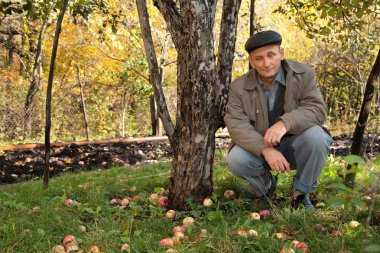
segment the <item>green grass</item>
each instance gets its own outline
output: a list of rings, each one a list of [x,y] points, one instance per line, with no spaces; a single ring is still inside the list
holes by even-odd
[[[159,240],[172,236],[172,227],[181,224],[184,217],[191,216],[195,218],[197,224],[186,232],[187,239],[174,248],[179,252],[279,252],[281,248],[292,245],[291,239],[307,242],[309,252],[380,252],[378,241],[380,237],[379,222],[375,218],[371,219],[372,226],[367,226],[368,208],[357,209],[354,205],[353,198],[362,199],[364,187],[353,190],[341,189],[337,187],[328,187],[332,184],[340,185],[341,179],[337,174],[338,160],[330,157],[320,181],[320,185],[317,190],[319,201],[325,203],[325,207],[313,212],[302,210],[293,211],[288,208],[289,202],[284,201],[275,206],[269,218],[262,220],[251,220],[246,217],[251,212],[258,212],[261,207],[257,206],[255,201],[249,202],[243,200],[254,197],[252,191],[245,182],[231,175],[223,162],[223,154],[217,152],[215,160],[213,205],[209,208],[194,204],[191,212],[178,212],[175,221],[164,218],[165,210],[148,198],[152,192],[160,192],[161,187],[168,189],[169,183],[167,179],[170,172],[170,163],[164,163],[148,165],[137,168],[115,168],[76,174],[67,174],[50,179],[49,189],[44,190],[40,181],[22,183],[0,187],[0,252],[51,252],[52,247],[61,243],[63,237],[70,234],[75,236],[80,248],[85,251],[91,245],[98,245],[102,252],[121,252],[120,248],[123,243],[130,244],[130,252],[165,252],[166,248],[159,246]],[[133,197],[138,194],[140,199],[132,202],[126,209],[111,206],[108,201],[117,196],[121,198],[125,196]],[[286,198],[291,180],[290,175],[280,175],[279,185],[277,195]],[[253,228],[260,236],[245,238],[234,233],[240,228],[248,230]],[[226,189],[233,189],[238,197],[233,200],[227,200],[222,196]],[[330,229],[326,232],[318,232],[315,228],[315,224],[324,224]],[[67,207],[64,203],[67,197],[81,203]],[[276,234],[281,232],[288,236],[289,240],[284,241],[277,239]],[[352,228],[347,224],[352,220],[360,221],[360,227]],[[359,182],[363,182],[368,172],[364,170],[359,176]],[[377,208],[379,197],[377,192],[371,196]],[[199,237],[201,229],[207,229],[207,236],[203,238]],[[340,235],[334,237],[329,233],[334,229],[338,230]],[[329,207],[330,202],[340,205],[336,208]],[[81,226],[85,226],[86,231],[81,231]],[[342,200],[338,204],[335,199]],[[339,204],[344,203],[344,208]]]

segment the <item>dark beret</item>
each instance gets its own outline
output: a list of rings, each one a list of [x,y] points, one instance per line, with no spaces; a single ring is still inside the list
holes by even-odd
[[[268,30],[269,31],[265,31],[259,32],[253,35],[249,38],[245,44],[245,50],[249,53],[255,49],[268,45],[270,45],[274,44],[281,45],[282,39],[281,35],[278,33],[274,31]]]

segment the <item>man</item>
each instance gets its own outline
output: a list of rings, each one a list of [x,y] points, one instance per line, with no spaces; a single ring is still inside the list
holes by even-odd
[[[296,174],[293,179],[293,191],[291,203],[293,208],[298,208],[301,203],[308,209],[315,209],[307,195],[316,188],[318,179],[324,166],[330,147],[332,139],[321,126],[326,118],[326,107],[316,83],[314,71],[306,65],[298,62],[284,59],[284,49],[280,47],[282,39],[281,35],[274,31],[265,31],[255,34],[246,41],[245,48],[249,55],[249,62],[253,69],[230,84],[228,107],[224,119],[234,145],[227,156],[226,161],[230,171],[237,176],[247,180],[255,190],[258,196],[267,200],[272,197],[276,188],[277,178],[270,171],[289,173],[291,169],[297,169]]]

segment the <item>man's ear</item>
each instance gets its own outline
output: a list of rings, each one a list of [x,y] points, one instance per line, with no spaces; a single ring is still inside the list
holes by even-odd
[[[252,61],[253,57],[252,54],[249,54],[248,58],[250,66],[253,68],[254,68],[253,61],[253,59]]]
[[[284,48],[280,47],[280,59],[283,60],[284,60]]]

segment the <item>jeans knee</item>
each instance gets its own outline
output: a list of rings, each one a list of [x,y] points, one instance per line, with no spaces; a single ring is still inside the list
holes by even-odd
[[[314,126],[314,127],[307,129],[300,137],[299,135],[300,139],[299,142],[297,146],[303,150],[309,152],[316,151],[327,152],[330,148],[330,144],[331,146],[332,139],[322,128],[318,126]]]
[[[254,176],[258,176],[264,173],[265,171],[264,165],[262,160],[239,147],[236,148],[234,147],[227,156],[225,160],[230,171],[237,176],[243,178]]]

